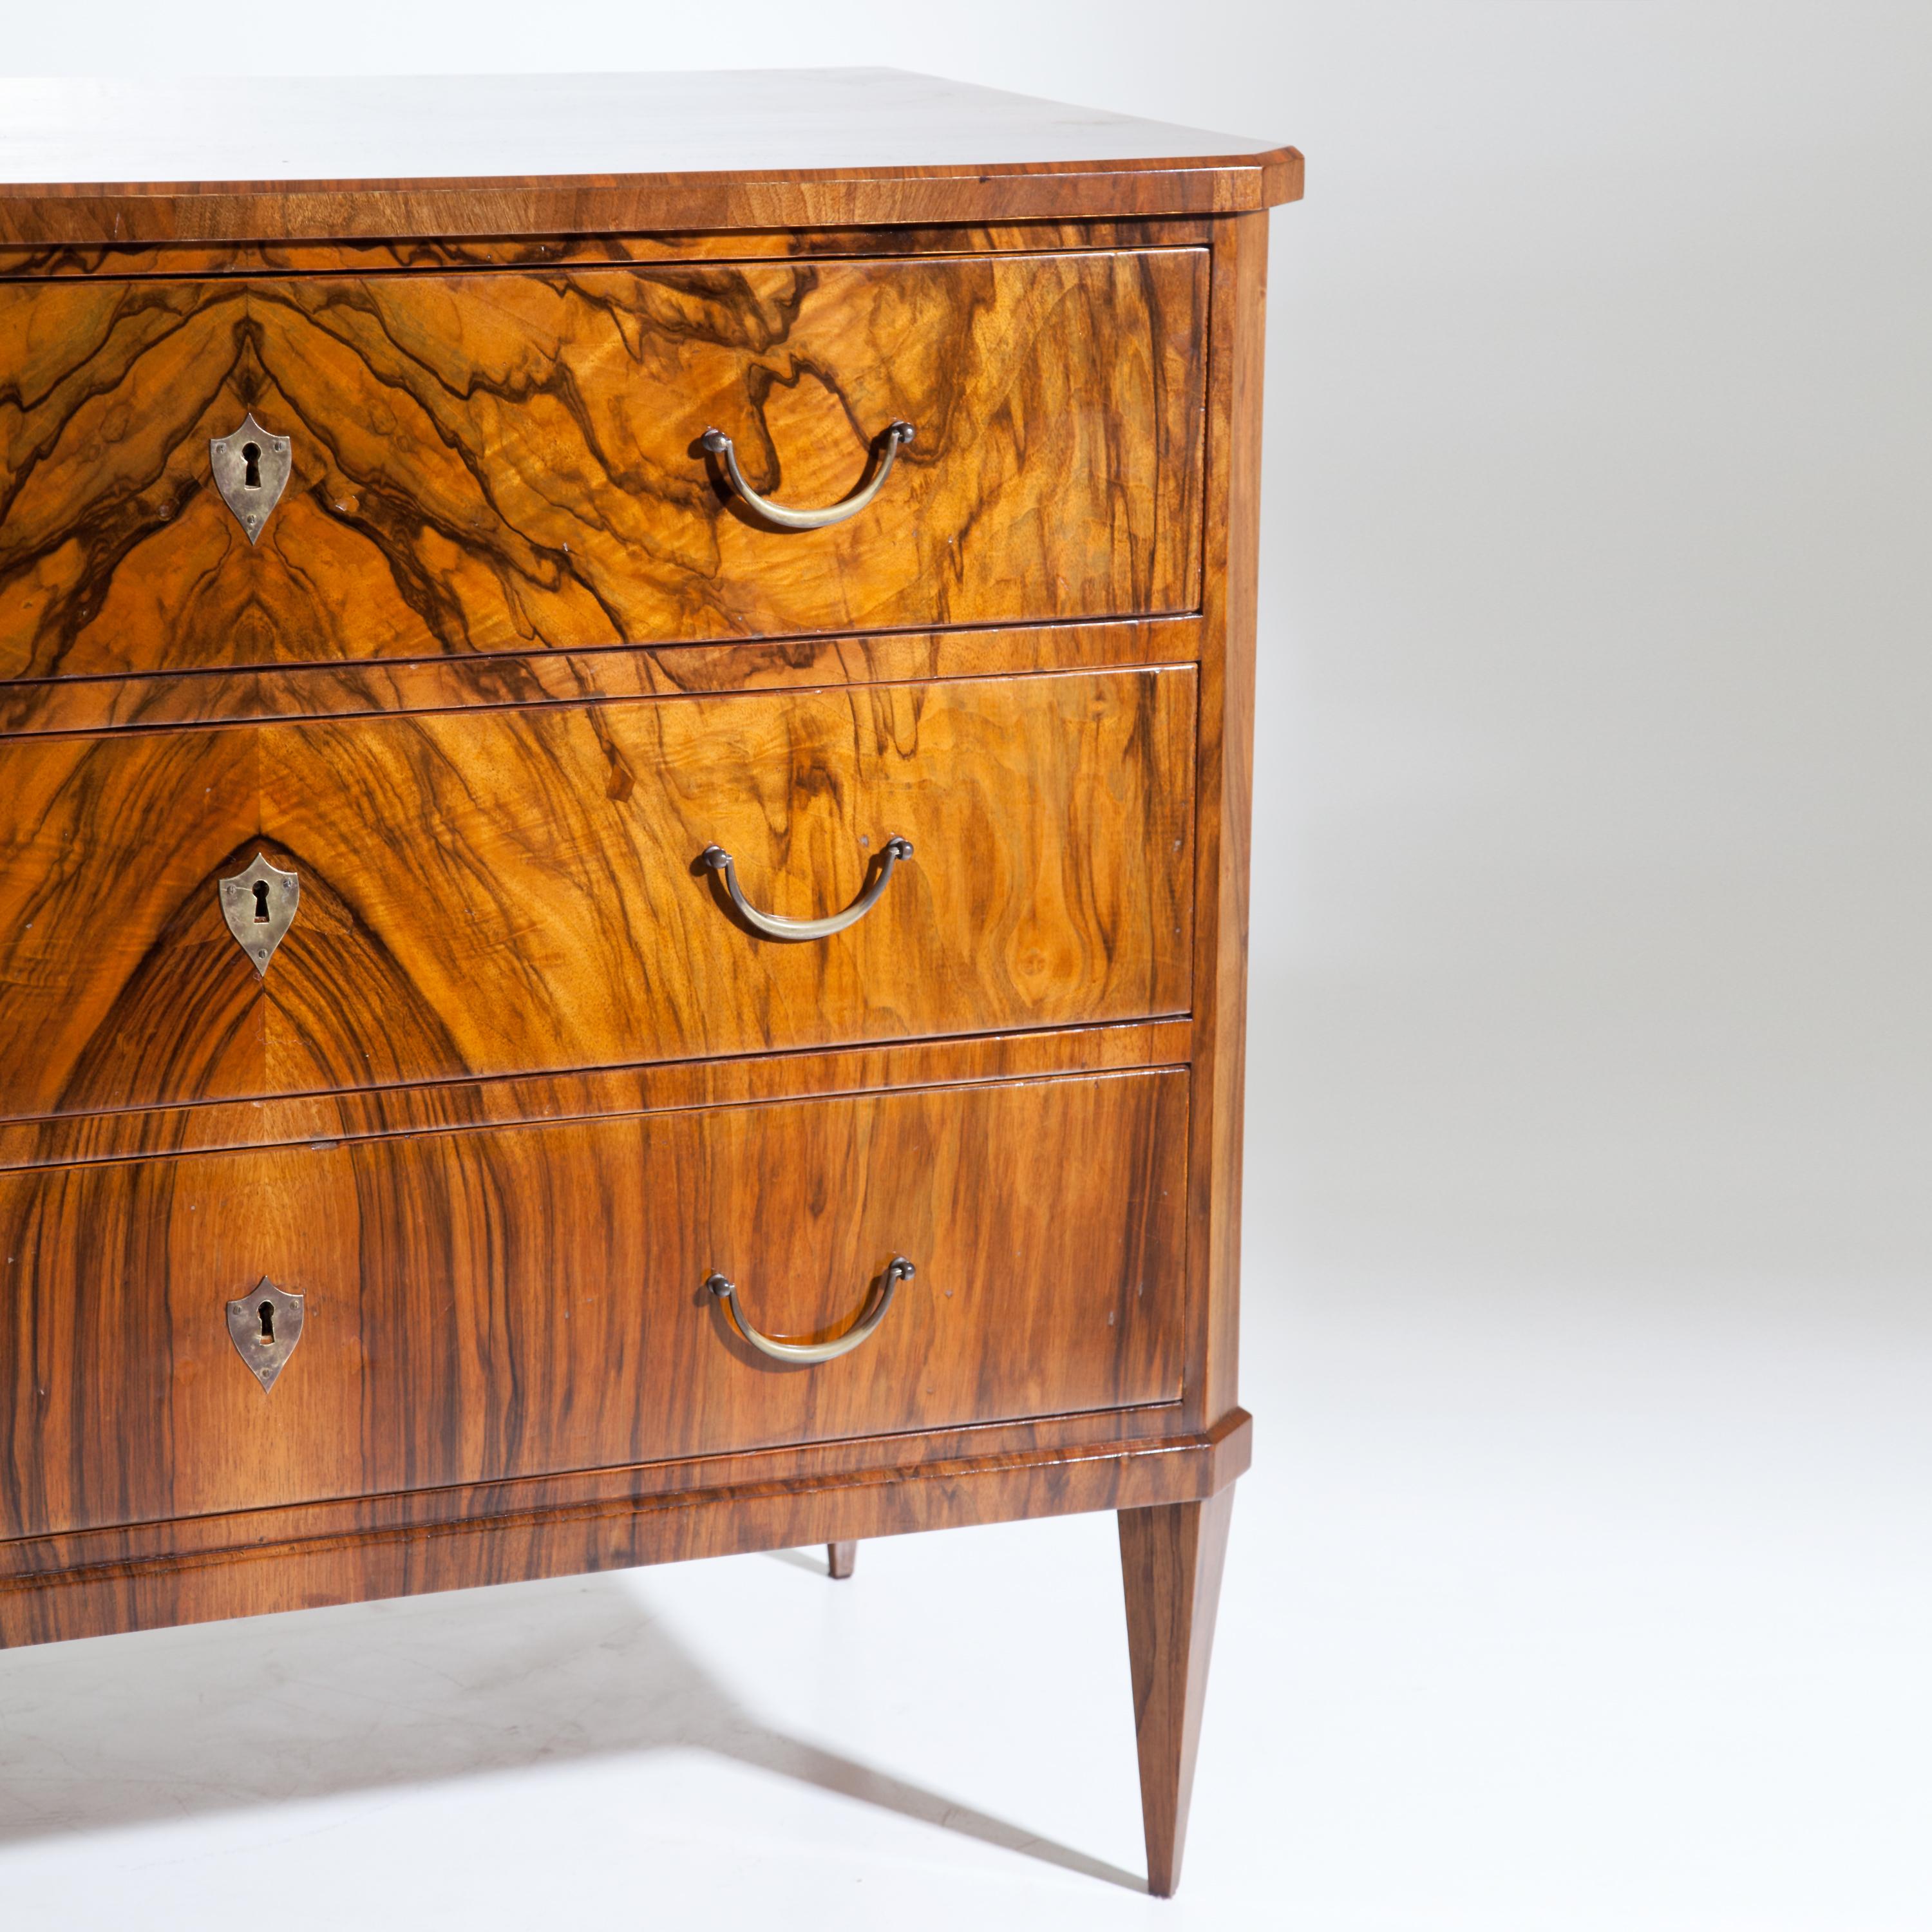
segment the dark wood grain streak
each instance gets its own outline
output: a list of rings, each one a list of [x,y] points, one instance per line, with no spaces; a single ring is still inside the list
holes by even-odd
[[[1174,670],[606,705],[82,738],[15,738],[0,751],[0,1115],[26,1116],[239,1097],[1179,1013],[1189,1003],[1193,672]],[[698,856],[715,842],[734,854],[743,888],[764,911],[799,919],[838,910],[858,896],[891,836],[915,845],[867,916],[835,937],[796,944],[761,937],[740,921]],[[300,912],[263,977],[224,924],[217,886],[260,850],[302,879]]]
[[[575,703],[752,690],[808,690],[828,685],[922,682],[953,678],[1187,663],[1197,660],[1201,620],[1186,616],[1142,620],[965,630],[870,633],[685,646],[508,653],[248,670],[39,680],[0,683],[0,736],[164,728],[170,724],[261,722]]]
[[[0,676],[16,679],[951,625],[1179,613],[1198,603],[1207,253],[1204,250],[296,280],[0,284]],[[802,506],[837,502],[866,475],[886,425],[904,418],[919,436],[868,512],[821,531],[776,531],[748,514],[697,445],[713,424],[734,438],[754,488]],[[208,447],[249,412],[292,448],[290,484],[254,547],[212,484]]]
[[[1187,1076],[1150,1072],[814,1101],[89,1167],[20,1171],[0,1178],[0,1246],[6,1280],[0,1386],[0,1538],[242,1509],[1174,1400],[1180,1388]],[[894,1253],[918,1263],[876,1334],[854,1352],[812,1366],[772,1362],[739,1340],[702,1283],[716,1270],[736,1280],[748,1312],[770,1334],[823,1340],[848,1326]],[[301,1347],[266,1395],[231,1345],[223,1309],[265,1275],[307,1300]]]
[[[595,1505],[302,1541],[262,1540],[208,1552],[27,1574],[0,1582],[0,1644],[18,1644],[651,1563],[898,1534],[1025,1517],[1156,1505],[1222,1490],[1249,1465],[1250,1419],[1237,1412],[1213,1432],[1124,1444],[1109,1441],[980,1458],[913,1460],[861,1472],[609,1501]]]

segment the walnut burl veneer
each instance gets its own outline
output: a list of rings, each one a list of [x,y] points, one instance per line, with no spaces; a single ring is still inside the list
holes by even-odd
[[[1192,973],[1190,858],[1196,674],[1176,668],[379,717],[271,726],[0,739],[0,1118],[944,1034],[1184,1012]],[[782,917],[832,912],[859,896],[893,836],[914,846],[866,917],[820,944],[775,944],[746,926],[700,857],[713,844],[730,850],[748,896]],[[260,851],[301,878],[302,911],[262,976],[224,923],[218,886]]]
[[[0,285],[0,677],[14,679],[917,626],[1179,612],[1198,602],[1208,251],[1200,248],[942,259],[260,280],[70,278]],[[837,501],[877,461],[879,433],[901,419],[916,426],[879,516],[852,518],[807,546],[748,516],[698,447],[713,424],[730,436],[757,490],[812,505]],[[207,446],[252,416],[292,446],[292,476],[257,544],[251,543],[210,482]]]
[[[225,83],[0,82],[0,1642],[20,1643],[786,1544],[821,1544],[844,1579],[862,1538],[1076,1510],[1118,1511],[1151,1890],[1177,1882],[1233,1484],[1250,1455],[1234,1372],[1262,335],[1268,208],[1300,192],[1294,152],[884,71],[287,84],[235,150]]]

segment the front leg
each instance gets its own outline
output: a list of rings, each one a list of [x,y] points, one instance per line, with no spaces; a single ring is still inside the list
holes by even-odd
[[[1118,1520],[1126,1606],[1150,1892],[1160,1897],[1171,1896],[1178,1882],[1234,1488],[1231,1484],[1206,1500],[1120,1510]]]

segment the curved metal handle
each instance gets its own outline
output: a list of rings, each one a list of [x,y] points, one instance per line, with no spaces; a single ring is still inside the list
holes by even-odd
[[[732,440],[716,428],[707,428],[700,440],[703,448],[721,458],[731,485],[750,508],[766,520],[785,530],[811,530],[834,525],[858,514],[872,502],[890,476],[899,448],[915,440],[914,425],[902,419],[892,422],[884,433],[882,458],[871,482],[842,502],[824,508],[809,510],[790,509],[759,494],[746,481],[740,469]]]
[[[912,857],[914,848],[910,842],[896,836],[888,839],[883,850],[883,862],[874,882],[844,911],[816,920],[795,920],[763,913],[748,903],[738,884],[732,855],[716,844],[706,848],[700,857],[712,871],[722,873],[727,892],[740,915],[758,931],[772,938],[790,940],[820,938],[831,935],[851,926],[873,907],[885,890],[897,862]]]
[[[743,1340],[754,1348],[771,1358],[784,1361],[813,1363],[831,1360],[856,1348],[876,1330],[888,1311],[899,1282],[912,1279],[916,1273],[913,1262],[896,1255],[885,1269],[874,1300],[850,1329],[834,1340],[820,1343],[790,1342],[764,1335],[746,1318],[735,1300],[736,1285],[720,1274],[709,1276],[703,1286],[724,1306],[730,1320]]]

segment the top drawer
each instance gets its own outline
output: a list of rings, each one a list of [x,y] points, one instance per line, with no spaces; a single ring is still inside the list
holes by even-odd
[[[1208,254],[1184,248],[1004,256],[514,273],[0,284],[0,679],[351,660],[930,626],[1160,614],[1195,608],[1198,595]],[[253,416],[289,446],[289,480],[254,544],[213,484],[210,447]],[[916,433],[869,507],[830,528],[779,530],[746,508],[700,440],[712,427],[730,436],[751,488],[792,507],[838,502],[874,472],[895,420]]]

